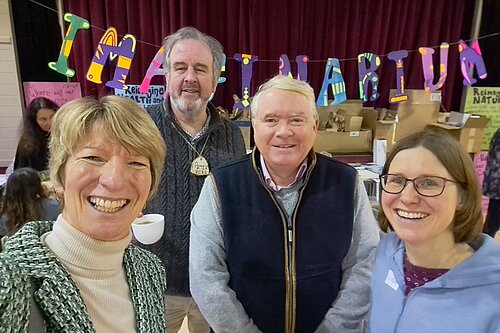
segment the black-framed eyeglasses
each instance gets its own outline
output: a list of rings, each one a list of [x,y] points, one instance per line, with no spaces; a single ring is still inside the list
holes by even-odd
[[[457,183],[456,181],[448,179],[444,177],[436,176],[423,176],[411,179],[406,178],[400,175],[391,174],[379,175],[382,190],[391,194],[398,194],[402,192],[406,186],[408,182],[412,182],[417,193],[426,197],[433,197],[441,195],[443,192],[447,182]]]

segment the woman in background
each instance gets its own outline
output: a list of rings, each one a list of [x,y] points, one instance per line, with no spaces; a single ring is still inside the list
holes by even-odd
[[[43,97],[39,97],[32,100],[25,112],[20,139],[18,145],[14,162],[14,169],[25,167],[30,167],[36,170],[41,171],[48,169],[48,144],[51,130],[52,118],[59,107],[52,101]]]
[[[36,170],[29,168],[21,168],[14,171],[8,178],[5,188],[5,193],[1,199],[0,210],[0,238],[6,235],[10,237],[28,221],[45,220],[55,220],[59,213],[59,206],[57,201],[47,196],[41,184],[41,180]]]
[[[489,198],[489,202],[485,225],[486,229],[485,232],[494,238],[500,227],[500,129],[497,129],[496,134],[492,137],[490,145],[485,173],[483,181],[483,194]]]
[[[445,133],[427,130],[398,141],[389,154],[380,178],[382,191],[380,224],[384,231],[392,230],[381,241],[376,252],[375,267],[372,277],[372,306],[369,319],[369,331],[382,333],[399,332],[437,332],[486,333],[500,332],[500,246],[490,237],[481,233],[483,220],[480,189],[471,158],[460,146],[457,140]]]

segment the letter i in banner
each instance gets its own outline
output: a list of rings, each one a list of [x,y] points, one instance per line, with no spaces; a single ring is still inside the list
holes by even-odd
[[[252,73],[252,64],[257,61],[258,61],[258,57],[254,55],[244,54],[234,54],[234,60],[241,62],[242,80],[242,96],[240,101],[234,104],[233,108],[244,109],[249,109],[250,105],[250,100],[249,102],[250,94],[250,88]]]
[[[317,99],[316,106],[328,106],[328,86],[331,85],[332,92],[334,97],[334,102],[330,105],[336,105],[340,104],[346,100],[347,98],[345,86],[345,82],[341,72],[339,60],[336,58],[328,58],[325,70],[324,81],[323,79],[322,87]]]
[[[358,68],[359,86],[360,98],[364,103],[368,101],[368,86],[370,82],[372,86],[372,93],[369,101],[375,101],[379,97],[378,88],[379,77],[375,71],[378,69],[381,63],[380,58],[376,55],[372,53],[364,53],[358,55]],[[368,61],[369,67],[365,66]]]
[[[393,51],[388,54],[388,59],[392,60],[396,63],[397,81],[397,92],[395,96],[390,99],[390,103],[396,103],[408,100],[408,95],[404,93],[404,74],[403,59],[408,56],[408,51],[404,50],[400,50],[398,51]]]
[[[68,13],[64,14],[64,20],[71,23],[70,24],[62,44],[59,56],[57,62],[49,62],[48,66],[53,70],[64,75],[68,77],[73,77],[76,72],[68,67],[68,57],[71,51],[76,33],[81,29],[89,29],[90,25],[88,21],[78,16]]]

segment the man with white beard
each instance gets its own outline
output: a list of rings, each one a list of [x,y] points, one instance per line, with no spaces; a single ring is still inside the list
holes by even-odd
[[[185,317],[188,316],[188,327],[190,332],[209,332],[210,328],[191,296],[189,288],[189,274],[188,270],[190,222],[190,213],[199,196],[205,177],[211,169],[222,162],[245,154],[244,140],[238,127],[225,118],[221,118],[213,104],[209,102],[210,97],[215,91],[220,74],[223,50],[221,44],[216,40],[191,27],[185,27],[166,37],[163,44],[165,55],[163,66],[165,71],[168,96],[163,103],[150,107],[148,112],[160,130],[167,146],[167,156],[157,196],[146,206],[145,213],[157,213],[165,215],[165,228],[163,237],[155,244],[142,246],[156,254],[162,261],[166,269],[167,289],[165,297],[166,307],[166,324],[168,333],[178,332]]]

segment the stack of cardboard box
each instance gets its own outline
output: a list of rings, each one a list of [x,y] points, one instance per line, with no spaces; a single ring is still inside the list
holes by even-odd
[[[349,100],[341,104],[334,106],[318,107],[319,121],[319,128],[314,146],[315,151],[320,152],[328,152],[334,154],[347,154],[370,153],[372,149],[372,131],[368,128],[362,128],[363,117],[361,115],[362,104],[360,100]]]
[[[447,132],[453,136],[459,141],[461,146],[469,153],[473,153],[481,151],[481,147],[485,129],[488,125],[489,119],[483,116],[475,115],[466,115],[469,117],[462,117],[463,121],[459,123],[452,121],[450,123],[449,113],[441,121],[429,125],[434,127],[439,128]],[[459,116],[464,114],[456,112]]]

